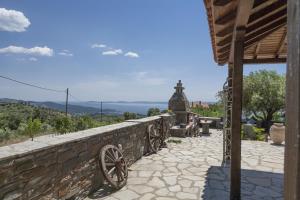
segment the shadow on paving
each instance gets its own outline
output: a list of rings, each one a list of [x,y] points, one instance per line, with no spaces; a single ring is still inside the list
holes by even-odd
[[[99,189],[88,196],[89,199],[97,199],[105,197],[110,195],[118,191],[107,184],[103,184],[105,185],[101,186],[101,188],[99,188]]]
[[[271,200],[275,199],[278,200],[283,199],[283,173],[276,173],[260,171],[241,169],[241,192],[242,200],[261,200],[259,199],[267,200]],[[227,166],[212,166],[208,169],[203,192],[202,197],[205,200],[229,200],[230,182],[229,172],[230,168]]]

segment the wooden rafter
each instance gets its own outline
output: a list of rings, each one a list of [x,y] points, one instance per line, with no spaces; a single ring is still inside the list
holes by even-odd
[[[261,20],[263,15],[265,17],[274,13],[282,9],[286,9],[286,0],[280,0],[268,6],[252,14],[251,15],[249,18],[248,24],[250,24],[258,20]]]
[[[225,37],[227,35],[232,33],[234,26],[234,24],[232,24],[225,27],[225,28],[216,33],[216,36],[219,37]]]
[[[215,20],[215,24],[220,25],[224,25],[230,22],[231,21],[233,21],[236,17],[236,9],[230,11],[229,12]]]
[[[253,59],[244,59],[243,62],[245,64],[265,64],[280,63],[286,63],[286,58],[260,58],[256,59],[257,58]]]
[[[277,23],[276,26],[271,26],[264,28],[266,29],[262,29],[258,32],[253,33],[255,34],[247,35],[245,44],[245,48],[251,46],[257,42],[263,39],[275,31],[285,26],[285,20],[282,20],[281,23]]]
[[[258,20],[258,22],[252,24],[247,27],[247,31],[246,31],[247,33],[252,32],[269,24],[273,23],[273,22],[278,20],[279,19],[283,18],[287,16],[287,11],[288,10],[285,9],[281,10],[267,17],[262,19],[263,20]]]
[[[256,59],[260,49],[260,44],[262,43],[258,42],[256,46],[254,54],[254,58]]]
[[[262,19],[264,20],[260,20],[256,23],[252,24],[252,25],[247,27],[246,32],[248,34],[258,31],[259,29],[263,29],[265,27],[269,28],[268,24],[269,25],[274,25],[275,27],[276,23],[275,22],[280,20],[286,21],[286,17],[287,17],[286,13],[286,9],[284,9],[277,12],[273,14],[268,17]],[[233,35],[228,35],[228,36],[224,38],[217,43],[217,46],[225,46],[229,43],[231,42],[232,36]]]
[[[224,6],[233,1],[231,0],[214,0],[213,5],[216,6]]]
[[[252,7],[253,9],[254,0],[240,0],[238,6],[237,11],[237,15],[233,32],[233,37],[230,48],[229,61],[231,64],[233,61],[233,56],[234,42],[236,38],[237,37],[236,32],[238,29],[243,28],[245,29],[247,25],[251,13]]]
[[[285,44],[285,42],[287,38],[287,31],[285,28],[284,34],[282,36],[281,40],[279,44],[278,49],[276,53],[276,55],[278,58]]]

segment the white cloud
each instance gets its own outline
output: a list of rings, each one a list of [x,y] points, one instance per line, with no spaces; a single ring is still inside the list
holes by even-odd
[[[14,46],[7,46],[9,47],[1,48],[0,49],[0,54],[6,54],[4,53],[11,54],[23,54],[39,56],[53,56],[54,52],[53,49],[48,48],[47,46],[41,47],[26,48],[22,47]]]
[[[133,52],[129,52],[131,51],[127,52],[124,56],[130,57],[133,58],[138,58],[139,56],[137,53]]]
[[[34,61],[34,62],[38,60],[38,59],[34,57],[30,57],[29,60],[30,61]]]
[[[73,52],[72,54],[69,50],[63,50],[57,54],[59,54],[59,55],[72,57],[73,56]]]
[[[104,44],[100,44],[94,43],[96,44],[91,45],[91,48],[104,48],[107,46]]]
[[[112,55],[113,56],[123,54],[123,53],[122,49],[112,49],[114,50],[106,51],[102,52],[102,55]]]
[[[14,10],[8,10],[4,8],[0,8],[0,31],[18,32],[22,32],[26,31],[26,29],[30,24],[30,23],[29,19],[25,17],[25,16],[22,12]]]

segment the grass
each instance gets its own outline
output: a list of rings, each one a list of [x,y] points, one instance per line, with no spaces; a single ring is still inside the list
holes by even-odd
[[[170,139],[166,142],[171,143],[179,144],[182,143],[182,142],[183,141],[174,139]]]

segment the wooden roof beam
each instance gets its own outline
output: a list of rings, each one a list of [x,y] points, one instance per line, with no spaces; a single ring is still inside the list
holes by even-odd
[[[224,6],[230,3],[231,2],[233,1],[231,0],[214,0],[213,5],[216,6]]]
[[[238,32],[242,32],[237,30],[245,29],[247,25],[251,13],[252,7],[253,9],[254,0],[239,0],[237,11],[235,24],[233,32],[233,38],[231,42],[229,58],[229,63],[233,63],[234,55],[233,48],[234,50],[234,44],[237,37],[241,37],[237,35]],[[245,31],[244,32],[245,34]]]
[[[258,59],[254,58],[256,59],[244,59],[243,62],[245,64],[266,64],[281,63],[286,63],[286,60],[288,59],[284,58],[264,58]]]
[[[281,10],[267,17],[262,19],[255,23],[247,27],[247,28],[246,32],[248,33],[263,27],[279,19],[287,16],[287,11],[288,10],[285,9]]]
[[[216,36],[219,37],[225,37],[227,35],[232,33],[234,28],[234,24],[232,24],[225,27],[225,28],[216,33]]]
[[[229,12],[215,20],[215,24],[218,25],[224,25],[230,22],[231,21],[233,21],[236,17],[236,13],[237,15],[236,9],[232,10],[229,11]]]
[[[255,50],[254,55],[254,59],[256,59],[260,49],[260,44],[262,43],[258,42],[256,47]]]
[[[252,14],[249,18],[249,19],[248,23],[250,24],[258,20],[261,20],[263,16],[268,16],[266,15],[279,11],[277,10],[286,9],[286,0],[280,0],[268,6]]]
[[[287,15],[286,14],[286,10],[283,10],[271,16],[262,20],[257,23],[256,23],[251,26],[247,27],[246,32],[247,35],[250,35],[248,34],[254,32],[258,29],[262,29],[265,27],[270,27],[267,25],[271,25],[278,21],[286,20]],[[228,36],[221,40],[217,43],[217,46],[224,46],[230,43],[232,39],[232,35],[228,35]]]
[[[263,38],[267,36],[276,30],[277,30],[283,26],[286,25],[286,18],[281,19],[265,27],[264,28],[252,33],[247,35],[245,41],[245,47],[248,47],[249,45],[254,43],[250,41],[256,41],[256,42],[263,39]]]
[[[284,33],[285,34],[283,34],[280,42],[278,48],[276,55],[278,58],[285,44],[285,42],[287,38],[287,32],[286,28]]]
[[[266,31],[259,35],[257,35],[253,38],[246,37],[245,40],[244,48],[246,49],[262,40],[269,35],[275,31],[276,31],[284,26],[286,24],[279,24],[279,25],[271,29]],[[230,46],[225,46],[218,50],[218,53],[223,53],[218,56],[219,59],[224,59],[228,56],[230,52],[229,51]]]

